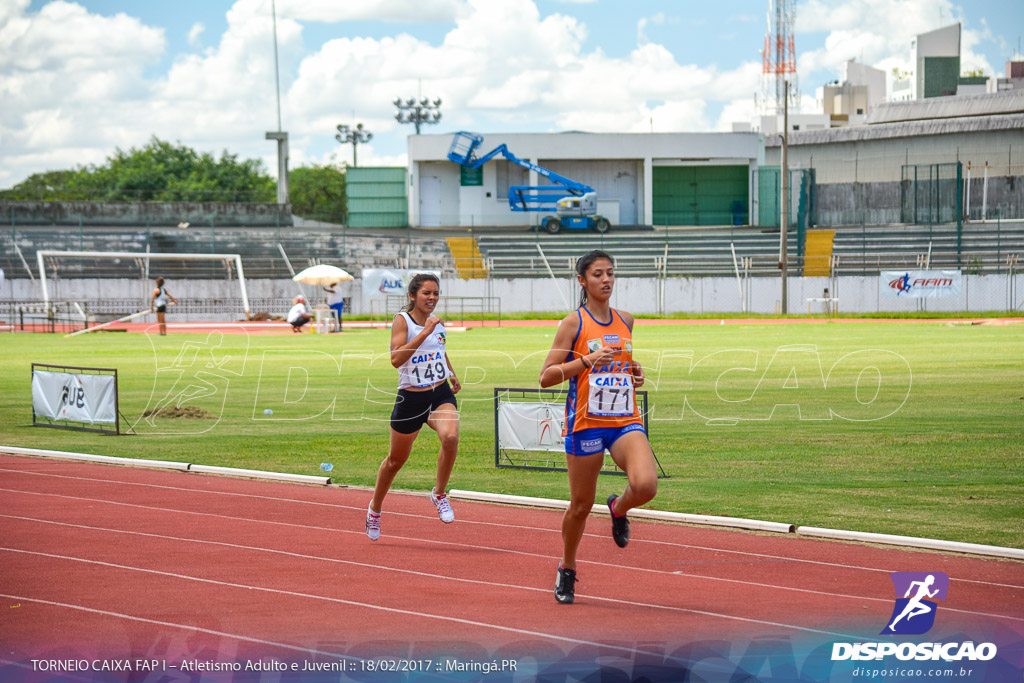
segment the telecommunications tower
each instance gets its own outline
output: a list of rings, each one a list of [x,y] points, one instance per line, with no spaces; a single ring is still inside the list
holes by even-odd
[[[794,111],[799,111],[800,94],[798,86],[794,36],[796,15],[796,0],[769,0],[764,48],[762,53],[763,61],[763,69],[760,108],[762,114],[769,115],[783,114],[786,95],[785,83],[789,81],[789,106]]]

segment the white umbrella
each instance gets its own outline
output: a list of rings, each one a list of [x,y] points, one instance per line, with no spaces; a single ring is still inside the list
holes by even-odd
[[[317,285],[322,286],[333,285],[337,283],[351,281],[354,279],[352,275],[340,268],[326,264],[319,264],[304,269],[293,277],[294,281],[310,285]]]

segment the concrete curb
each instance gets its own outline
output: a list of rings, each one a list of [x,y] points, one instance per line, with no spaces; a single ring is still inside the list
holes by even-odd
[[[831,529],[741,518],[721,517],[638,509],[629,512],[630,517],[700,525],[718,526],[779,533],[793,533],[797,535],[834,540],[843,540],[969,554],[1020,560],[1024,560],[1024,549],[914,537]],[[569,501],[459,490],[449,490],[449,495],[457,499],[536,507],[566,509]],[[594,504],[591,512],[608,514],[606,505]]]
[[[41,457],[86,461],[110,464],[168,469],[187,471],[189,467],[188,463],[154,460],[127,458],[68,452],[6,446],[0,446],[0,452]]]
[[[635,509],[629,512],[630,518],[643,518],[674,522],[729,527],[781,533],[792,533],[794,528],[792,524],[755,520],[640,509]],[[504,494],[497,494],[460,490],[450,490],[449,495],[457,499],[559,509],[567,509],[568,501],[554,499],[536,498]],[[607,505],[595,504],[591,512],[608,514]]]
[[[880,544],[1020,560],[1024,560],[1024,549],[895,535],[832,529],[766,521],[639,509],[634,509],[629,515],[634,518],[782,533],[809,537]],[[332,479],[328,477],[301,475],[237,468],[210,466],[168,461],[128,458],[0,445],[0,453],[141,467],[146,467],[191,472],[320,485],[332,485]],[[448,493],[451,497],[469,501],[487,502],[545,508],[566,509],[569,501],[452,489]],[[594,504],[592,512],[607,514],[606,505]]]
[[[806,526],[796,527],[796,535],[812,537],[856,541],[962,553],[990,556],[1013,559],[1024,560],[1024,549],[1008,548],[1004,547],[915,537],[831,529]]]
[[[210,466],[178,462],[129,458],[27,448],[8,446],[0,446],[0,453],[9,453],[13,454],[120,465],[213,474],[321,485],[328,485],[332,483],[330,478],[310,475],[301,475],[235,468]]]

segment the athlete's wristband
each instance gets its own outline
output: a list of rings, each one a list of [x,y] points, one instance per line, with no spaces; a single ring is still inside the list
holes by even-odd
[[[588,364],[586,359],[587,357],[582,355],[581,354],[580,359],[582,363],[586,369],[590,369],[593,367],[593,363]]]

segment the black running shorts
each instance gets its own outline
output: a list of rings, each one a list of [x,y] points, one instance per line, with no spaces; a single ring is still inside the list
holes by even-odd
[[[399,390],[391,417],[391,428],[402,434],[411,434],[419,431],[432,413],[444,404],[449,403],[457,408],[456,398],[448,382],[446,381],[430,389],[422,391]]]

